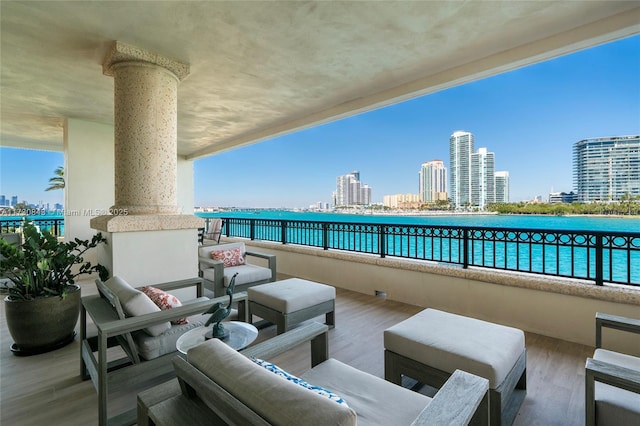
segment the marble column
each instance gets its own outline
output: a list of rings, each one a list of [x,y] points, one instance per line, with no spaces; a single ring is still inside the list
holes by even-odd
[[[140,48],[116,41],[103,62],[103,74],[114,77],[114,205],[100,216],[91,219],[91,227],[107,233],[108,248],[102,263],[115,275],[120,275],[133,283],[187,278],[197,275],[197,228],[203,227],[203,220],[191,214],[181,214],[177,202],[177,102],[178,84],[190,74],[188,65]]]

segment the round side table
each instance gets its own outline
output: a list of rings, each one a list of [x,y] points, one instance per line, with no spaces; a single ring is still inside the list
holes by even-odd
[[[221,340],[236,351],[244,348],[253,342],[258,337],[258,331],[256,327],[251,324],[239,321],[226,321],[222,323],[225,329],[229,331],[229,335],[225,338]],[[205,341],[205,334],[212,328],[201,326],[188,331],[179,338],[176,343],[177,350],[185,355],[189,349]]]

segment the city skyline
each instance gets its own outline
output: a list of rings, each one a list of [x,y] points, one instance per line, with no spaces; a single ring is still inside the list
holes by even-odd
[[[305,208],[318,202],[328,202],[335,185],[335,177],[358,169],[373,191],[373,202],[380,203],[384,194],[413,193],[418,192],[417,175],[422,163],[436,159],[449,160],[448,138],[456,129],[474,133],[476,147],[489,147],[496,155],[495,170],[509,170],[511,203],[553,193],[574,191],[572,171],[572,148],[576,142],[585,139],[640,134],[640,36],[635,36],[397,104],[194,161],[195,206],[286,207]],[[55,169],[64,163],[63,154],[0,147],[1,193],[34,202],[63,203],[62,191],[44,192]]]

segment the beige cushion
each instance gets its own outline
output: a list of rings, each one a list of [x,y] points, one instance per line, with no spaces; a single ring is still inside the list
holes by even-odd
[[[341,396],[357,414],[358,425],[410,425],[425,407],[431,402],[431,398],[396,385],[342,363],[334,359],[329,359],[303,374],[301,378],[310,383],[330,389]]]
[[[203,325],[203,322],[193,321],[178,325],[173,325],[161,335],[153,336],[141,331],[132,333],[136,347],[140,356],[146,360],[150,360],[166,354],[176,352],[176,345],[177,341],[183,334],[192,329]]]
[[[491,389],[495,389],[502,383],[525,349],[525,338],[522,330],[433,309],[427,309],[384,331],[384,348],[429,366],[451,373],[458,369],[489,379]]]
[[[127,316],[138,316],[155,312],[160,312],[160,308],[146,295],[142,292],[132,287],[123,279],[116,275],[105,282],[105,286],[113,292],[119,300],[123,310]],[[158,336],[171,327],[170,321],[153,325],[143,330],[152,336]]]
[[[356,425],[356,415],[353,410],[268,371],[232,349],[218,339],[211,339],[189,350],[186,357],[190,363],[236,398],[270,423],[276,425]]]
[[[635,393],[599,382],[595,382],[595,388],[596,410],[596,424],[601,425],[640,425],[640,394]],[[637,371],[640,371],[640,358],[603,349],[596,349],[593,358],[599,361],[605,362]]]
[[[270,280],[272,277],[272,269],[256,265],[246,264],[241,266],[225,267],[224,270],[224,277],[223,284],[226,288],[229,286],[230,280],[237,271],[238,275],[236,278],[235,285],[240,285],[248,283],[252,283],[257,281]],[[207,268],[202,271],[202,277],[207,280],[211,281],[215,281],[215,272],[214,268]]]
[[[297,278],[293,278],[252,287],[247,290],[249,300],[268,307],[282,313],[291,313],[326,301],[335,299],[335,288],[331,286]]]

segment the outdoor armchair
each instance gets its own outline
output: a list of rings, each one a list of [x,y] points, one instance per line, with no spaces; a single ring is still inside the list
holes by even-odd
[[[602,348],[602,328],[610,328],[640,334],[640,320],[605,314],[596,313],[596,349],[593,357],[586,360],[586,402],[586,426],[635,424],[640,424],[640,357],[608,350]]]
[[[99,425],[127,423],[135,420],[135,409],[120,414],[107,420],[109,394],[116,390],[146,383],[149,380],[165,376],[169,378],[175,374],[170,361],[176,354],[176,341],[185,332],[203,324],[196,319],[184,323],[184,318],[201,314],[218,302],[226,302],[229,298],[209,299],[202,296],[204,290],[201,278],[196,278],[151,285],[159,290],[168,291],[195,286],[197,299],[182,302],[182,306],[145,313],[143,308],[149,302],[139,295],[144,294],[131,287],[123,280],[114,277],[105,282],[96,279],[96,285],[100,294],[82,297],[80,372],[83,379],[91,379],[98,393]],[[246,293],[236,295],[233,299],[238,301],[239,317],[244,318]],[[91,318],[98,333],[94,336],[88,336],[87,315]],[[107,351],[112,346],[120,346],[122,351]]]
[[[214,297],[220,297],[224,295],[232,277],[237,273],[235,288],[235,292],[246,291],[249,287],[275,281],[276,277],[276,256],[274,255],[246,250],[245,242],[235,242],[216,245],[200,246],[198,250],[198,255],[200,275],[204,280],[205,287],[214,293]],[[248,258],[262,259],[266,266],[247,262]]]

